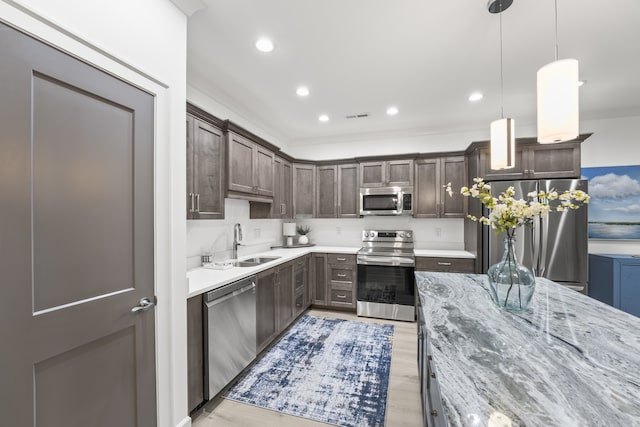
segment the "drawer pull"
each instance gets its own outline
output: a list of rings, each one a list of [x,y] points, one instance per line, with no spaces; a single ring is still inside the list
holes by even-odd
[[[438,262],[437,264],[441,266],[450,266],[453,264],[450,262]]]
[[[435,417],[439,415],[438,414],[437,410],[433,409],[435,410],[431,410],[430,414]]]
[[[346,261],[346,258],[341,257],[337,257],[336,260],[339,261]]]
[[[346,295],[342,295],[338,294],[337,296],[336,294],[336,297],[342,299],[346,299],[347,297]]]
[[[344,274],[337,274],[338,277],[345,277],[348,275]]]

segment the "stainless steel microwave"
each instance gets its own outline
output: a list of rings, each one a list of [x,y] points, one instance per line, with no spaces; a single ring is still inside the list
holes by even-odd
[[[364,216],[375,215],[413,215],[413,187],[368,187],[360,189],[360,214]]]

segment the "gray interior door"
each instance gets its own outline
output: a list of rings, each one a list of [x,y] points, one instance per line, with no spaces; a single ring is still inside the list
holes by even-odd
[[[1,369],[0,408],[3,426],[156,426],[154,309],[131,311],[142,298],[154,299],[153,216],[153,143],[154,97],[0,23],[0,249],[0,305]]]

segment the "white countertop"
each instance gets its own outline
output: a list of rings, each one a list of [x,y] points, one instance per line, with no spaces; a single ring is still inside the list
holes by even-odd
[[[474,259],[477,257],[472,253],[467,251],[461,250],[446,250],[424,249],[414,249],[415,257],[436,257],[457,258],[461,258]]]
[[[187,271],[188,287],[188,293],[187,298],[195,296],[258,273],[312,252],[321,253],[339,253],[356,254],[361,247],[310,246],[312,247],[292,248],[278,248],[268,251],[245,256],[244,259],[256,257],[281,257],[275,260],[253,267],[235,267],[225,270],[218,270],[200,267]]]
[[[313,246],[298,248],[278,248],[268,251],[245,256],[243,259],[257,257],[281,257],[275,260],[253,267],[235,267],[225,270],[218,270],[200,267],[187,271],[188,287],[187,298],[193,297],[225,285],[266,270],[309,253],[335,253],[356,254],[360,247],[328,246]],[[422,256],[458,258],[475,258],[474,254],[459,250],[435,250],[415,249],[415,256]]]

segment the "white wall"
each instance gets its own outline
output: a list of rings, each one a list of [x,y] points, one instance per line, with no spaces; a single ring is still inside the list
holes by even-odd
[[[238,249],[238,257],[267,250],[273,245],[282,244],[282,220],[276,219],[249,219],[249,202],[236,199],[225,199],[225,220],[187,220],[187,268],[194,268],[200,266],[200,258],[202,254],[213,255],[215,261],[221,261],[231,258],[234,224],[240,223],[243,235],[242,244]]]
[[[223,104],[194,87],[187,85],[187,100],[194,105],[199,107],[218,118],[224,120],[229,120],[271,143],[279,148],[283,151],[289,154],[289,149],[284,139],[277,136],[273,133],[256,124],[252,121],[234,110],[230,107]]]
[[[186,17],[168,0],[119,0],[103,1],[71,0],[0,0],[0,16],[2,20],[156,95],[155,188],[156,289],[158,304],[156,312],[157,329],[158,427],[188,425],[186,366],[186,313],[185,242],[186,228],[184,213],[186,161],[184,143],[185,125],[186,77]]]

